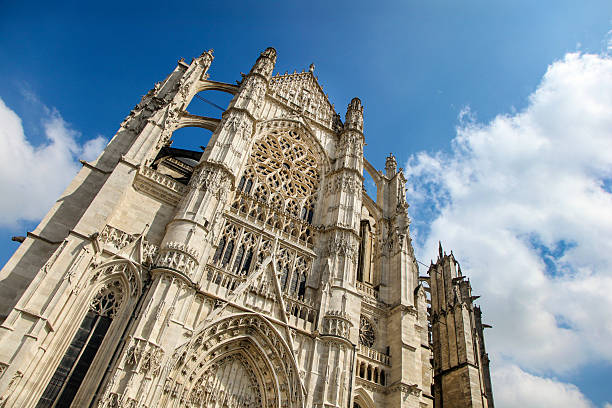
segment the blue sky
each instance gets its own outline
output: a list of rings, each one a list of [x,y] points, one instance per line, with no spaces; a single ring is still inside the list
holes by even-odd
[[[592,287],[612,288],[611,262],[588,248],[612,249],[612,230],[605,214],[610,213],[611,126],[601,113],[612,112],[609,48],[612,25],[612,1],[469,1],[313,2],[154,2],[66,3],[62,5],[23,3],[3,4],[0,19],[0,124],[6,143],[0,154],[0,192],[6,197],[0,217],[0,237],[4,237],[0,260],[3,264],[17,247],[9,238],[32,229],[78,168],[77,158],[94,156],[145,92],[173,69],[178,58],[189,60],[209,48],[216,49],[211,78],[232,83],[248,70],[261,50],[273,45],[278,51],[277,72],[301,70],[315,62],[318,79],[342,116],[351,97],[360,96],[365,106],[366,157],[380,169],[391,150],[406,169],[410,183],[408,195],[417,255],[425,262],[435,253],[438,238],[456,254],[482,296],[484,312],[494,326],[487,343],[494,360],[494,385],[500,407],[531,406],[518,399],[536,389],[549,398],[530,402],[533,406],[601,406],[612,401],[610,387],[612,355],[600,345],[612,331],[612,316],[603,312],[592,317],[564,310],[568,304],[578,310],[605,310],[612,302]],[[196,101],[189,109],[194,113],[216,114],[214,109]],[[182,143],[205,144],[207,135],[201,135],[202,143],[193,133],[184,135]],[[530,306],[543,311],[530,320]],[[587,328],[591,323],[602,326],[592,334]],[[577,302],[582,295],[596,303]],[[506,319],[509,313],[516,313],[517,319]]]

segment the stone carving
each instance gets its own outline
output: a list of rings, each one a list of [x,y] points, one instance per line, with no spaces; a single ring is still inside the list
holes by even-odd
[[[350,238],[342,237],[333,237],[328,241],[327,252],[328,255],[342,256],[352,260],[356,256],[358,249],[357,243],[350,242],[351,240]]]
[[[145,374],[157,375],[159,372],[164,351],[160,347],[147,340],[134,338],[132,344],[128,349],[125,356],[125,364],[133,370],[135,370]]]
[[[122,303],[124,295],[123,294],[123,285],[117,280],[113,280],[100,288],[90,304],[90,309],[102,316],[106,316],[113,318],[117,313]]]
[[[217,322],[196,335],[181,349],[174,354],[172,368],[163,387],[164,403],[170,404],[174,400],[183,400],[209,407],[270,407],[274,406],[291,407],[303,406],[303,398],[295,365],[295,361],[279,336],[263,318],[257,316],[242,314],[228,317]],[[246,339],[244,335],[257,340],[256,342]],[[233,338],[238,340],[227,341]]]
[[[328,128],[336,130],[340,121],[331,104],[312,72],[303,72],[293,74],[277,75],[271,78],[269,94],[276,99],[296,111],[300,112],[307,117]]]
[[[155,264],[156,267],[163,267],[182,272],[185,275],[191,279],[194,275],[198,266],[198,261],[190,254],[180,249],[176,249],[166,248],[160,252]]]
[[[141,279],[131,267],[125,262],[120,262],[118,263],[111,263],[110,265],[101,267],[96,269],[90,280],[91,282],[95,282],[102,276],[107,276],[115,274],[121,274],[125,276],[128,281],[130,286],[129,290],[130,296],[136,296],[139,292],[142,286]]]
[[[350,329],[352,325],[348,319],[348,317],[346,314],[339,311],[329,311],[324,317],[322,334],[327,335],[331,335],[340,337],[348,339],[350,335]]]
[[[149,167],[143,166],[138,170],[138,174],[134,181],[134,188],[137,190],[175,206],[178,204],[181,198],[185,194],[187,190],[185,186],[169,177],[156,171]]]
[[[276,129],[271,131],[264,137],[260,139],[254,144],[248,166],[253,169],[258,181],[266,185],[273,190],[280,192],[285,197],[303,198],[308,197],[315,193],[318,186],[320,177],[317,168],[317,160],[313,151],[298,132],[294,130],[286,130]]]
[[[108,225],[107,224],[98,236],[99,241],[106,249],[110,249],[113,253],[119,251],[136,240],[138,236],[137,234],[129,234],[123,231]],[[157,255],[159,247],[143,239],[143,245],[142,262],[146,264],[151,264]]]
[[[242,112],[237,112],[228,117],[225,126],[239,138],[245,140],[251,135],[253,126],[251,120],[246,113]]]
[[[367,347],[371,348],[374,344],[376,339],[376,333],[374,328],[372,324],[365,316],[360,316],[359,338],[359,342]]]
[[[340,174],[330,177],[326,185],[326,194],[337,194],[341,191],[349,193],[357,193],[361,191],[362,182],[355,177],[354,175],[345,173],[338,173]]]
[[[4,394],[0,398],[0,408],[5,407],[10,398],[23,377],[23,373],[20,371],[16,371],[13,375],[8,385]]]
[[[229,189],[230,184],[230,180],[226,171],[220,168],[206,164],[207,165],[202,165],[196,168],[190,180],[189,185],[192,188],[197,188],[209,192],[219,200],[223,198]]]
[[[0,407],[33,407],[46,391],[58,363],[71,355],[75,333],[84,321],[74,321],[71,316],[98,313],[97,325],[112,320],[95,353],[91,368],[75,386],[79,400],[47,404],[129,408],[248,408],[347,407],[354,401],[365,408],[366,392],[377,405],[423,407],[456,405],[454,389],[480,389],[460,408],[492,404],[480,314],[454,260],[442,252],[429,277],[419,276],[410,237],[403,173],[391,155],[382,173],[364,161],[363,108],[358,98],[351,101],[343,124],[311,71],[271,77],[276,52],[266,50],[239,87],[206,79],[213,52],[206,52],[189,64],[181,60],[165,81],[157,83],[125,120],[99,164],[104,168],[88,167],[102,179],[108,176],[106,187],[94,192],[86,179],[74,179],[75,190],[92,193],[71,195],[45,217],[39,238],[34,231],[4,270],[11,295],[2,300],[7,313],[0,347],[4,356],[0,365]],[[236,95],[220,119],[199,117],[184,111],[197,91],[214,89]],[[200,126],[215,132],[203,152],[166,149],[173,131],[182,126]],[[362,186],[364,164],[381,192],[376,202],[368,197]],[[75,231],[64,231],[67,210],[80,218]],[[161,248],[145,240],[141,232],[144,224],[151,224],[149,235],[164,244]],[[449,340],[468,353],[443,353]],[[450,288],[442,303],[435,288]],[[96,236],[87,234],[108,222],[121,227],[105,226]],[[19,300],[19,307],[9,311],[12,299]],[[466,330],[442,330],[453,324]],[[401,383],[406,377],[419,386]],[[146,282],[152,267],[155,279]],[[128,167],[114,166],[118,159]],[[73,310],[79,304],[87,310]]]

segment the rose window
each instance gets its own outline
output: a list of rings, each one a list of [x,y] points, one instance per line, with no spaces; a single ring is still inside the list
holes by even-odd
[[[254,144],[252,155],[249,163],[254,169],[260,181],[287,196],[299,199],[310,196],[315,192],[319,182],[319,174],[316,167],[317,163],[314,153],[304,142],[301,136],[294,130],[275,130]]]
[[[360,343],[368,347],[373,347],[376,337],[374,328],[368,319],[361,315],[360,321],[359,338]]]

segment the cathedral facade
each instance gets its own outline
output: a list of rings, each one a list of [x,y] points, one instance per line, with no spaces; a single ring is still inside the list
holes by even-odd
[[[363,106],[357,97],[349,103],[343,122],[310,70],[305,72],[272,76],[277,52],[268,47],[236,85],[210,80],[211,50],[187,64],[181,59],[172,73],[148,92],[131,112],[97,160],[86,163],[37,228],[27,236],[0,274],[0,407],[27,408],[97,407],[104,408],[202,407],[255,408],[331,407],[492,408],[493,400],[480,310],[453,254],[441,253],[426,275],[420,277],[410,238],[404,175],[391,154],[381,172],[364,159]],[[212,89],[234,95],[220,120],[191,114],[185,109],[196,95]],[[203,152],[171,147],[173,133],[181,127],[200,127],[214,132]],[[369,197],[363,188],[364,170],[372,176],[377,188],[376,197]]]

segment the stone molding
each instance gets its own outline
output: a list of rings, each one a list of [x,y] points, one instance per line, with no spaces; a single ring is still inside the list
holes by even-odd
[[[141,166],[138,170],[133,186],[137,190],[150,196],[173,206],[177,206],[181,199],[187,193],[187,187],[169,177],[158,172],[149,167]]]

